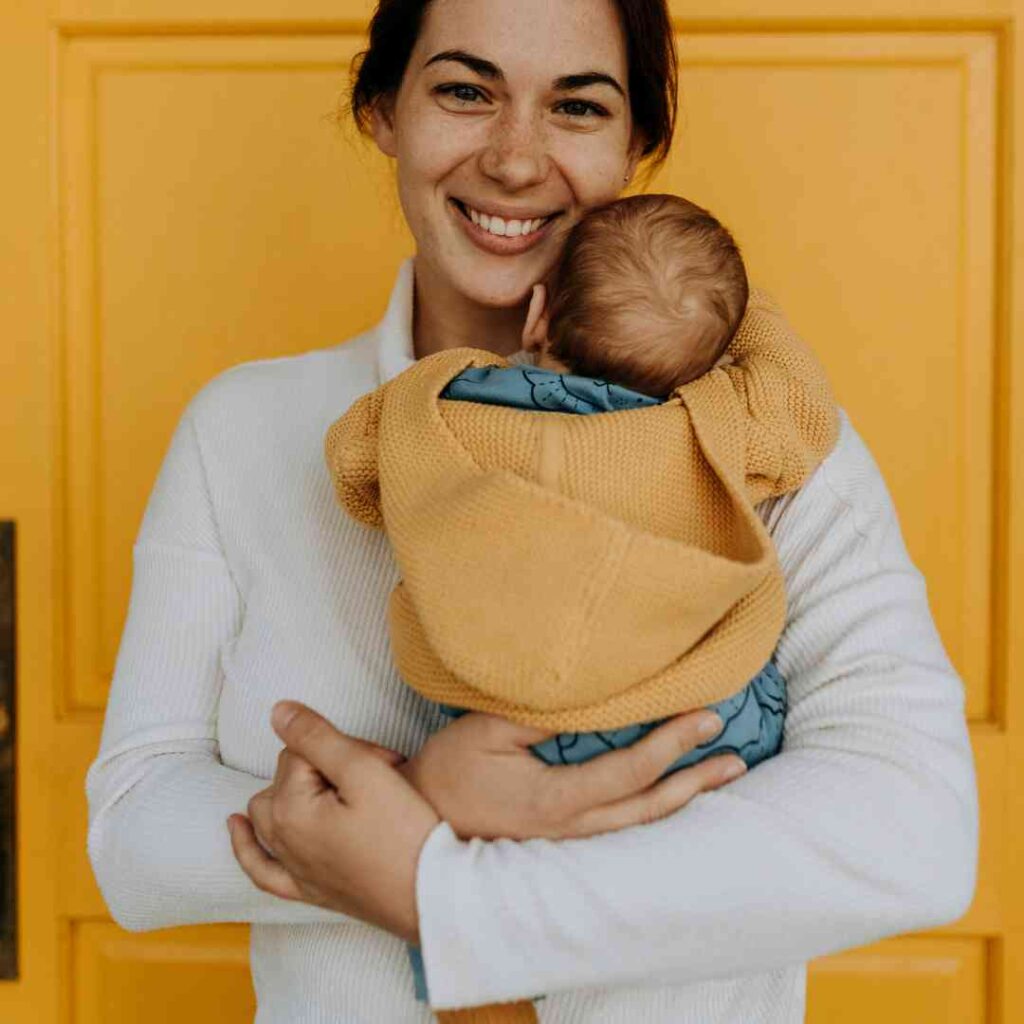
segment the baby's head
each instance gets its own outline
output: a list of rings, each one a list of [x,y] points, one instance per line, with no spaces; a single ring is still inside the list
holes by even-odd
[[[584,376],[601,378],[659,398],[709,370],[725,352],[743,316],[748,300],[748,282],[741,255],[731,235],[709,212],[678,196],[659,194],[627,197],[590,211],[570,232],[561,257],[549,279],[550,297],[542,286],[534,289],[523,337],[524,347],[536,353],[538,365]]]

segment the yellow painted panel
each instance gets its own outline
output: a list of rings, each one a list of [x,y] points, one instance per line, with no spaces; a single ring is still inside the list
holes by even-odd
[[[61,129],[65,144],[63,171],[67,201],[63,222],[67,256],[65,367],[68,394],[66,448],[72,570],[65,703],[67,707],[103,707],[127,604],[131,547],[149,490],[172,429],[187,399],[218,371],[248,359],[280,356],[341,342],[379,319],[398,261],[412,250],[386,164],[375,150],[333,122],[357,38],[284,37],[280,38],[73,39],[64,45]]]
[[[72,929],[73,986],[76,993],[75,1024],[174,1024],[208,1018],[196,1016],[205,1006],[221,1024],[251,1024],[256,1009],[249,968],[248,926],[218,925],[170,929],[146,933],[127,933],[111,922],[79,922]]]
[[[904,938],[887,941],[862,950],[848,951],[810,964],[808,971],[807,1024],[863,1024],[867,1021],[909,1024],[982,1024],[986,1019],[986,943],[980,939],[934,939]]]
[[[1007,895],[1019,887],[1019,873],[1012,871],[1005,857],[1015,834],[1020,831],[1021,818],[1008,815],[1008,802],[1012,795],[1020,791],[1020,783],[1013,770],[1012,749],[1007,732],[994,726],[984,725],[973,728],[971,732],[981,809],[978,876],[973,903],[968,913],[958,922],[943,931],[996,935],[1008,927],[1024,928],[1024,902],[1019,898],[1010,900]]]
[[[993,361],[995,134],[995,40],[989,34],[722,34],[681,38],[683,120],[671,163],[650,188],[682,193],[714,211],[732,228],[744,250],[752,277],[774,293],[829,369],[840,399],[879,463],[897,504],[911,553],[927,578],[933,611],[947,649],[968,684],[968,716],[977,721],[989,716]]]
[[[48,769],[52,797],[59,812],[54,819],[52,845],[56,862],[62,866],[55,880],[55,892],[59,914],[71,920],[108,917],[108,912],[89,863],[85,839],[87,834],[88,808],[84,784],[85,774],[99,747],[101,732],[101,722],[98,715],[90,714],[87,720],[83,714],[80,720],[63,720],[56,726],[55,733],[60,756]]]
[[[409,247],[382,162],[316,117],[335,108],[345,62],[359,45],[357,37],[74,39],[65,52],[69,279],[80,287],[68,293],[69,471],[75,549],[67,706],[102,707],[131,580],[126,559],[152,476],[184,399],[220,368],[248,359],[317,347],[372,323],[383,303],[390,269]],[[676,156],[651,187],[680,191],[715,210],[741,238],[754,279],[773,289],[826,361],[844,401],[887,475],[916,558],[929,580],[936,619],[952,657],[967,680],[971,719],[989,714],[991,464],[993,211],[981,198],[994,189],[994,42],[987,33],[889,35],[748,35],[731,33],[683,38],[684,118]],[[364,282],[354,293],[336,286],[341,265]]]
[[[0,85],[9,96],[0,241],[6,332],[0,346],[0,515],[19,522],[18,684],[19,980],[0,983],[1,1024],[157,1021],[252,1020],[244,925],[208,926],[134,936],[108,922],[85,856],[84,771],[94,751],[129,578],[130,540],[170,430],[188,393],[230,363],[332,344],[380,314],[395,258],[407,247],[384,163],[368,149],[352,149],[327,121],[373,0],[59,0],[4,9]],[[704,6],[673,1],[683,49],[683,116],[670,178],[732,222],[758,272],[829,363],[850,412],[888,475],[911,548],[926,573],[941,630],[969,684],[975,744],[983,813],[980,888],[966,918],[939,932],[823,958],[810,965],[809,1021],[1024,1021],[1024,698],[1018,685],[1024,617],[1024,419],[1017,410],[1023,390],[1024,162],[1011,158],[1024,134],[1024,109],[1011,90],[1024,79],[1021,0],[934,0],[927,9],[890,0],[727,0]],[[335,283],[363,274],[355,303]]]
[[[91,29],[99,23],[106,30],[122,26],[131,31],[152,26],[202,25],[250,26],[264,24],[283,26],[291,35],[304,21],[303,30],[321,24],[336,32],[340,24],[346,28],[362,28],[368,21],[376,5],[375,0],[304,0],[297,4],[292,1],[286,9],[279,0],[220,0],[213,6],[200,0],[59,0],[55,5],[57,17],[64,26]]]
[[[677,23],[687,25],[763,27],[776,24],[785,29],[805,25],[867,29],[876,27],[962,25],[965,20],[993,22],[1013,15],[1015,0],[931,0],[926,7],[908,0],[864,0],[854,8],[847,0],[774,0],[769,4],[755,0],[718,0],[716,4],[672,1],[669,6]],[[68,24],[86,25],[169,26],[201,23],[231,26],[300,25],[318,24],[330,27],[364,23],[374,8],[373,0],[293,0],[286,11],[276,0],[220,0],[215,8],[196,0],[59,0],[57,7],[59,19]]]
[[[203,1006],[217,1007],[221,1022],[250,1022],[255,1008],[248,968],[248,927],[232,925],[213,925],[128,934],[112,923],[85,921],[73,925],[71,938],[77,1018],[83,1024],[177,1024]],[[878,1021],[899,1019],[904,1024],[971,1024],[985,1020],[986,943],[979,939],[944,939],[900,938],[812,962],[808,971],[808,1024],[860,1024],[869,1017]]]

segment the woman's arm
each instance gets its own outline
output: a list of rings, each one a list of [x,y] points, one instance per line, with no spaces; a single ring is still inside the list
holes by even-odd
[[[225,560],[213,516],[192,414],[200,393],[181,417],[149,500],[135,547],[132,590],[98,753],[85,778],[89,808],[88,853],[100,888],[116,922],[132,932],[214,920],[289,923],[352,920],[344,915],[310,904],[284,900],[255,888],[235,859],[224,822],[229,814],[244,811],[249,800],[269,781],[224,766],[220,760],[215,721],[221,686],[221,647],[237,634],[244,609]]]
[[[777,501],[767,515],[787,581],[791,610],[776,656],[791,697],[782,752],[723,788],[701,794],[679,812],[652,824],[579,840],[462,841],[442,822],[423,846],[417,873],[418,918],[428,986],[435,1009],[475,1005],[582,987],[681,984],[768,970],[960,918],[971,902],[976,879],[978,810],[973,758],[963,712],[963,689],[934,628],[923,579],[907,555],[890,498],[872,458],[844,417],[838,446],[800,491]]]

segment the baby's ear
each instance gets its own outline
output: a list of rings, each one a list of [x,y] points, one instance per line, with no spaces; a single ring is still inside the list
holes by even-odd
[[[533,286],[527,315],[522,334],[522,346],[527,351],[534,352],[544,348],[547,341],[548,319],[546,307],[546,289],[543,284],[539,283]]]

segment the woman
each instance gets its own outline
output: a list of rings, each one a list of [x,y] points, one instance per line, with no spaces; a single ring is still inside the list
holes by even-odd
[[[393,676],[383,616],[396,573],[383,537],[347,520],[335,506],[322,456],[323,433],[348,403],[428,353],[466,343],[514,354],[530,289],[552,264],[567,230],[587,208],[616,196],[644,158],[663,156],[671,138],[673,82],[668,22],[661,0],[395,0],[381,4],[354,101],[380,148],[395,159],[401,203],[416,242],[416,259],[403,267],[379,327],[337,348],[235,366],[200,390],[183,413],[151,496],[134,551],[133,587],[99,754],[88,773],[90,860],[115,919],[130,931],[209,921],[250,921],[259,1024],[354,1021],[425,1022],[431,1014],[413,999],[404,942],[420,942],[435,1009],[549,995],[538,1006],[542,1021],[796,1022],[803,1019],[807,959],[961,917],[974,894],[978,806],[960,682],[944,654],[878,470],[845,417],[836,449],[799,492],[761,507],[784,569],[791,611],[776,656],[789,688],[790,709],[782,753],[723,789],[722,758],[702,762],[650,788],[665,766],[697,743],[702,711],[676,717],[635,746],[575,768],[547,768],[527,751],[538,732],[472,713],[436,733],[439,715]],[[495,236],[471,222],[473,209],[500,218],[507,234]],[[274,725],[285,751],[266,724],[271,708],[296,714]],[[504,836],[533,841],[465,841],[461,836]]]

